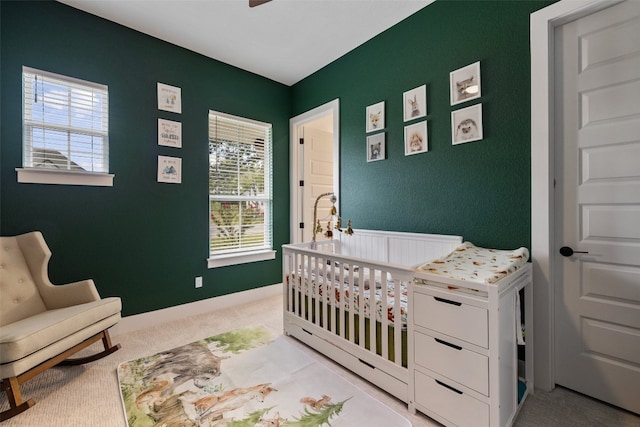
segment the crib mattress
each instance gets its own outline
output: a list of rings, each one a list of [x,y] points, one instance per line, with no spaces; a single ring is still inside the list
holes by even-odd
[[[343,302],[345,311],[349,311],[353,309],[355,314],[360,314],[360,283],[364,286],[363,292],[364,298],[364,317],[371,318],[372,297],[375,305],[375,317],[377,321],[382,321],[384,309],[382,298],[386,297],[386,315],[389,322],[394,322],[396,314],[395,302],[396,298],[400,297],[400,315],[403,328],[405,328],[407,323],[408,291],[408,284],[403,281],[396,281],[387,276],[387,280],[382,281],[379,275],[375,279],[375,288],[370,287],[368,269],[363,269],[362,275],[354,275],[354,294],[350,297],[350,286],[348,282],[349,278],[345,273],[343,281],[336,272],[333,278],[328,273],[318,276],[314,273],[301,275],[292,273],[287,276],[287,283],[293,283],[296,290],[306,295],[320,296],[320,300],[338,308]]]
[[[527,249],[523,247],[513,250],[501,250],[478,247],[470,242],[465,242],[450,254],[446,256],[419,266],[416,271],[445,277],[456,280],[467,281],[483,284],[493,284],[526,265],[530,255]]]

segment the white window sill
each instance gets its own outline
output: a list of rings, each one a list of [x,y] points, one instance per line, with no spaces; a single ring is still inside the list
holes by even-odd
[[[208,268],[214,268],[226,266],[242,264],[275,259],[276,254],[276,250],[266,250],[262,251],[248,252],[243,253],[224,255],[214,257],[207,260],[208,264]]]
[[[57,184],[64,185],[104,186],[112,187],[114,176],[113,174],[76,171],[54,170],[31,168],[16,168],[17,174],[17,182],[22,183]]]

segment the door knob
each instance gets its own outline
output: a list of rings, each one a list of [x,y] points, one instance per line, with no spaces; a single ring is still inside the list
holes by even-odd
[[[559,249],[560,254],[565,257],[568,257],[574,254],[575,253],[581,253],[586,254],[589,252],[585,251],[575,251],[570,247],[564,246]]]

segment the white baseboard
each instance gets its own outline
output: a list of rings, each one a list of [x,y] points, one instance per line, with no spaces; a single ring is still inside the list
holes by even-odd
[[[221,296],[176,306],[130,316],[123,317],[120,321],[110,329],[110,334],[114,336],[165,323],[196,315],[230,307],[235,305],[248,303],[261,299],[278,295],[282,295],[282,283]]]

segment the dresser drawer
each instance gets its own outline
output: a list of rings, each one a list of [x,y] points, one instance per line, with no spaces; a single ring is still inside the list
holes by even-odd
[[[414,297],[414,321],[416,325],[431,329],[439,332],[488,349],[488,313],[486,309],[477,307],[451,299],[437,297],[415,292]]]
[[[414,336],[414,357],[415,363],[440,374],[481,393],[485,396],[489,396],[488,375],[488,357],[440,339],[424,334],[416,332]]]
[[[437,414],[441,417],[456,425],[480,427],[489,426],[489,406],[473,397],[459,391],[444,382],[435,379],[418,371],[414,371],[415,379],[415,403]]]

